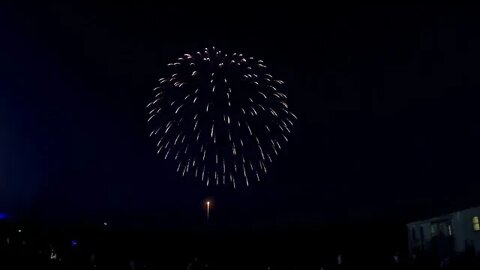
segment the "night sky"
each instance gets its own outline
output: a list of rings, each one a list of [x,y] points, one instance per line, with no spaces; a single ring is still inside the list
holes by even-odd
[[[4,6],[0,10],[0,210],[14,217],[52,222],[95,223],[111,220],[119,226],[125,225],[193,228],[204,222],[203,204],[208,197],[214,200],[213,218],[217,224],[228,227],[309,226],[318,224],[392,222],[400,223],[480,204],[479,188],[480,136],[480,35],[477,14],[471,7],[431,6],[381,6],[377,5],[329,7],[279,5],[266,7],[243,4],[218,7],[142,4],[92,5],[67,4]],[[180,55],[212,45],[227,51],[237,51],[263,59],[276,77],[286,81],[291,110],[299,117],[286,152],[282,153],[265,181],[249,188],[207,187],[200,182],[178,177],[174,163],[155,156],[155,142],[149,138],[145,106],[166,64]]]

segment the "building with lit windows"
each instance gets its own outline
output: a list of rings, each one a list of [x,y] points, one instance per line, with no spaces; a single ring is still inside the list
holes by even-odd
[[[480,253],[480,207],[475,207],[428,219],[414,222],[407,224],[409,251],[411,255],[418,254],[422,252],[430,252],[440,256],[455,253],[471,252]]]

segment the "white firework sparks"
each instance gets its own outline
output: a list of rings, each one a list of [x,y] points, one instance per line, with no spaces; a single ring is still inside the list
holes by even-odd
[[[156,138],[157,153],[177,163],[177,172],[183,176],[197,177],[209,184],[231,184],[235,189],[241,181],[247,186],[251,185],[250,179],[261,180],[262,175],[267,174],[267,165],[272,163],[288,141],[288,136],[297,117],[288,108],[287,97],[283,90],[284,82],[267,73],[267,66],[263,61],[236,53],[230,54],[221,52],[213,47],[194,53],[184,55],[168,65],[169,75],[159,79],[158,84],[153,90],[154,96],[147,106],[147,120],[151,127],[150,137]]]

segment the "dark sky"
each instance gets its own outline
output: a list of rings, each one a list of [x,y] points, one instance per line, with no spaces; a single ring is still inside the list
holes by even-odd
[[[194,227],[202,223],[202,202],[207,197],[215,198],[215,221],[223,226],[298,226],[344,222],[402,222],[479,204],[480,96],[480,35],[477,15],[471,7],[427,6],[382,6],[376,5],[331,7],[234,5],[221,7],[193,6],[174,7],[169,5],[136,3],[123,5],[90,5],[68,4],[5,6],[0,11],[0,209],[15,216],[58,221],[91,222],[107,219],[123,224],[178,226]],[[290,105],[299,118],[287,151],[283,153],[265,182],[245,190],[205,187],[198,181],[185,180],[177,176],[174,164],[156,157],[153,141],[148,138],[145,107],[151,92],[166,63],[184,53],[212,45],[264,59],[275,75],[287,82]]]

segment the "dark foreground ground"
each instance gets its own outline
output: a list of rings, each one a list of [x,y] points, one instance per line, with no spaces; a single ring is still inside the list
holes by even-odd
[[[480,269],[479,259],[472,255],[464,254],[442,259],[426,254],[421,255],[414,259],[407,256],[402,234],[388,228],[373,227],[369,230],[365,228],[356,229],[350,226],[325,227],[316,229],[308,228],[293,228],[289,230],[237,231],[218,230],[214,228],[185,231],[115,230],[108,226],[93,228],[39,228],[11,224],[1,227],[0,238],[0,269],[191,269],[365,269]],[[341,254],[341,265],[339,265],[339,254]]]

